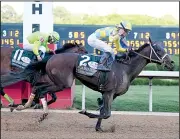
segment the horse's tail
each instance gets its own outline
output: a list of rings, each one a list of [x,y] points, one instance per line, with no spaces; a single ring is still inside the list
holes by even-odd
[[[5,75],[1,75],[1,87],[3,87],[3,88],[10,85],[14,84],[20,81],[26,80],[26,76],[24,76],[24,74],[20,72],[19,73],[15,72],[10,72],[10,73]]]
[[[10,72],[10,73],[5,75],[1,75],[1,87],[5,87],[16,83],[22,81],[26,81],[32,84],[33,86],[39,78],[41,74],[45,73],[46,64],[48,60],[49,59],[45,59],[39,62],[35,62],[28,65],[24,70],[17,73],[18,72]]]

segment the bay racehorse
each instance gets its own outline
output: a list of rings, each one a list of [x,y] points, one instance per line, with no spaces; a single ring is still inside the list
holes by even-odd
[[[4,75],[5,79],[7,74],[8,75],[12,76],[14,74],[23,70],[23,67],[18,66],[14,65],[12,65],[12,60],[11,62],[13,55],[11,54],[21,51],[26,51],[18,47],[15,48],[17,49],[5,47],[1,47],[1,72],[0,74],[2,78]],[[55,50],[55,54],[64,53],[68,52],[84,54],[88,52],[84,49],[86,48],[81,45],[83,44],[71,43],[67,43],[63,45],[62,48]],[[3,89],[4,87],[12,84],[17,82],[19,80],[10,82],[11,80],[11,79],[7,77],[7,80],[9,80],[9,83],[2,85],[2,82],[1,85],[0,91],[2,96],[6,95]],[[56,97],[57,98],[54,92],[49,92],[49,94],[52,98],[47,104],[49,105],[56,101]],[[43,61],[47,61],[53,54],[54,53],[46,53],[45,58],[44,57]],[[28,51],[27,52],[28,54],[33,55],[33,53]],[[9,106],[17,106],[17,105],[13,103]],[[35,62],[35,60],[31,62]],[[46,81],[45,77],[44,80]],[[39,97],[36,98],[39,99]],[[10,97],[9,99],[11,99]]]
[[[96,131],[102,131],[101,126],[102,119],[108,119],[111,115],[111,105],[113,100],[118,96],[122,95],[127,92],[129,87],[131,83],[139,74],[148,63],[156,63],[162,65],[168,69],[172,71],[174,67],[174,63],[165,51],[160,45],[156,43],[152,43],[151,39],[149,38],[150,43],[146,43],[137,49],[139,50],[134,50],[130,51],[127,55],[128,59],[123,61],[116,59],[113,62],[112,67],[110,72],[104,72],[96,70],[97,66],[100,56],[95,56],[90,54],[86,54],[66,53],[54,55],[48,60],[46,64],[45,71],[51,80],[52,82],[51,84],[47,83],[35,85],[37,92],[41,91],[44,95],[51,91],[57,92],[67,88],[71,87],[75,78],[79,79],[83,84],[92,89],[101,93],[102,95],[102,105],[100,109],[100,114],[96,114],[90,113],[85,110],[81,111],[80,114],[84,114],[90,118],[99,118],[95,127]],[[35,70],[31,73],[36,73],[36,67],[41,67],[41,63],[37,62],[33,67],[30,66],[23,71],[28,73],[29,70]],[[44,113],[48,113],[47,105],[43,103]]]

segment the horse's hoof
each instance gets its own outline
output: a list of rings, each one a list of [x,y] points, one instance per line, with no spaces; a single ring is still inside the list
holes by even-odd
[[[15,105],[12,101],[12,103],[10,103],[9,102],[8,107],[15,107]]]
[[[20,111],[26,108],[24,107],[26,106],[20,105],[15,109],[19,111]]]
[[[103,129],[99,127],[100,128],[96,128],[96,132],[100,132],[100,133],[105,131],[101,130]]]
[[[15,108],[14,107],[10,107],[10,112],[13,112]]]
[[[85,114],[86,112],[86,110],[83,110],[78,113],[82,114]]]

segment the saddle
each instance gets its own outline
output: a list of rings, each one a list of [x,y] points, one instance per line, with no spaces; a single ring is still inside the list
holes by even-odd
[[[84,55],[79,55],[78,60],[78,62],[76,70],[77,73],[82,74],[88,76],[93,76],[96,72],[100,71],[97,68],[98,65],[100,61],[101,57],[101,55],[86,54]],[[115,56],[115,60],[119,62],[124,63],[130,59],[127,54],[119,54]],[[108,64],[108,63],[112,62],[108,60],[107,63],[107,65],[111,65],[112,67],[112,64]],[[101,72],[105,72],[107,71],[103,71]]]
[[[12,53],[11,58],[11,65],[22,69],[25,69],[26,66],[33,62],[36,62],[37,60],[37,58],[32,51],[25,50],[17,46],[18,47],[15,47]],[[42,53],[40,50],[40,55],[41,57]],[[46,55],[45,56],[46,58]]]
[[[108,78],[108,76],[110,72],[102,71],[98,70],[97,67],[100,61],[101,57],[100,55],[86,54],[84,55],[79,55],[78,58],[76,69],[76,73],[80,75],[91,76],[89,77],[97,76],[99,80],[98,83],[99,81],[99,88],[101,91],[103,87]],[[124,61],[121,59],[125,59],[125,57],[123,56],[116,56],[115,60],[120,61]],[[112,61],[110,61],[108,59],[107,63]],[[114,64],[108,64],[111,66]]]

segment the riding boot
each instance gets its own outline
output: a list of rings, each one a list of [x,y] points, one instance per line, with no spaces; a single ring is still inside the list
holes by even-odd
[[[40,50],[38,51],[41,58],[43,59],[43,58],[42,55],[43,57],[43,52]],[[35,56],[34,54],[33,61],[38,61],[36,54]]]
[[[39,54],[41,58],[45,58],[43,56],[44,53],[40,50],[39,49]]]
[[[105,52],[102,56],[100,60],[99,64],[97,68],[99,70],[106,71],[110,71],[111,70],[111,66],[107,64],[107,62],[108,60],[111,56],[111,53],[109,52]],[[112,61],[108,62],[108,63],[112,63]],[[112,59],[113,58],[111,58],[111,59]]]

